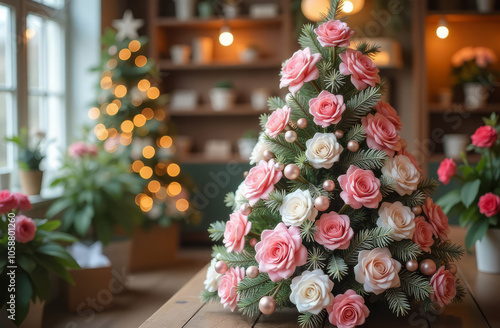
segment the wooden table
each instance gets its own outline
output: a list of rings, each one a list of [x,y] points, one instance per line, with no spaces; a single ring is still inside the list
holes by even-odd
[[[396,318],[385,308],[372,308],[367,322],[363,327],[389,327],[393,328],[406,327],[430,327],[434,328],[447,327],[475,328],[500,327],[500,306],[498,305],[500,296],[500,275],[490,275],[477,272],[474,254],[467,254],[459,264],[458,278],[461,279],[468,292],[463,303],[450,305],[438,313],[425,313],[416,305],[406,317]],[[262,328],[266,327],[281,328],[298,327],[297,320],[297,312],[294,308],[278,311],[271,316],[261,315],[251,318],[241,315],[237,312],[233,313],[218,304],[203,304],[199,298],[206,272],[206,267],[199,272],[166,303],[161,308],[142,324],[140,328],[162,328],[166,327],[179,328],[206,328],[210,327],[219,328]],[[465,230],[454,226],[450,238],[456,242],[464,243]]]

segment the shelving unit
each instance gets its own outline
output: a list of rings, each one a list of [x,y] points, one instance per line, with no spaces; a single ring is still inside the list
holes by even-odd
[[[289,0],[272,0],[267,2],[279,3],[280,9],[279,16],[263,19],[254,19],[248,16],[248,6],[254,3],[263,3],[258,0],[246,0],[241,11],[241,16],[231,19],[221,17],[205,18],[193,18],[181,21],[175,18],[175,9],[172,0],[149,0],[148,19],[150,42],[150,56],[156,60],[164,78],[161,87],[162,93],[172,94],[175,90],[186,89],[195,90],[198,95],[199,102],[196,108],[190,111],[178,110],[167,110],[181,136],[188,136],[193,142],[192,156],[181,158],[181,162],[195,164],[208,164],[230,162],[249,162],[240,159],[237,153],[237,140],[248,130],[259,130],[258,117],[264,110],[254,110],[250,104],[252,90],[259,88],[267,88],[271,95],[285,96],[284,92],[278,89],[279,83],[279,74],[282,62],[289,57],[293,50],[291,4]],[[208,64],[190,63],[179,65],[174,64],[170,57],[170,47],[177,44],[190,45],[196,37],[210,37],[213,41],[213,61]],[[210,89],[219,81],[231,81],[237,93],[236,105],[229,111],[219,112],[211,110],[209,95]],[[216,160],[203,156],[205,144],[210,139],[230,140],[233,146],[233,152],[230,158]],[[239,52],[250,46],[258,49],[259,59],[249,63],[242,63],[239,58]],[[222,46],[218,40],[220,29],[224,26],[228,26],[234,36],[234,43],[227,47]]]
[[[414,77],[414,103],[415,121],[418,125],[415,139],[420,141],[416,146],[416,153],[424,169],[428,168],[429,164],[438,163],[444,158],[442,142],[442,136],[450,133],[471,134],[482,124],[482,118],[492,112],[500,112],[500,90],[496,89],[491,95],[486,106],[476,109],[468,108],[463,105],[463,93],[461,88],[452,88],[451,81],[451,57],[457,51],[466,46],[485,46],[491,48],[500,57],[500,8],[496,7],[494,12],[483,14],[469,7],[465,8],[449,8],[443,9],[437,7],[439,2],[430,0],[413,2],[413,51],[414,63],[413,67]],[[444,106],[436,103],[436,97],[441,90],[451,88],[453,95],[453,106]],[[439,39],[436,35],[436,29],[442,16],[446,19],[450,35],[444,39]],[[498,61],[494,69],[500,68]],[[451,6],[451,2],[445,4]]]

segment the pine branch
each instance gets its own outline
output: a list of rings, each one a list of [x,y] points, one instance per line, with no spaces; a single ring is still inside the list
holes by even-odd
[[[326,317],[326,310],[324,310],[317,315],[309,313],[304,313],[300,314],[298,318],[298,322],[301,328],[315,328],[322,327]]]
[[[239,283],[237,289],[240,294],[242,299],[246,298],[251,297],[258,293],[261,286],[265,284],[270,281],[269,276],[265,273],[260,273],[256,278],[252,278],[246,277]]]
[[[338,124],[337,128],[343,130],[347,129],[355,124],[359,123],[360,119],[368,114],[372,111],[372,107],[375,106],[380,99],[380,87],[368,87],[368,88],[360,92],[347,101],[346,110],[343,115],[341,122]]]
[[[427,197],[427,195],[423,192],[419,190],[415,190],[411,195],[405,195],[401,196],[397,194],[395,194],[389,197],[388,201],[392,203],[398,201],[399,201],[404,205],[408,207],[420,206],[420,205],[424,204],[425,201]]]
[[[225,203],[227,207],[232,208],[234,208],[236,203],[235,202],[235,192],[228,192],[225,197],[224,200]]]
[[[423,252],[419,245],[408,239],[403,240],[394,242],[388,246],[391,253],[392,257],[398,260],[403,263],[405,263],[410,260],[415,260],[424,253]]]
[[[365,291],[364,286],[364,285],[355,280],[353,275],[347,275],[342,281],[342,291],[344,292],[348,290],[348,289],[352,289],[355,293],[364,297],[369,295],[369,293]]]
[[[253,296],[244,298],[241,298],[240,302],[238,303],[239,311],[248,316],[252,317],[260,313],[259,306],[259,302],[262,297],[269,295],[275,286],[275,283],[269,282],[260,286]]]
[[[418,186],[418,190],[422,191],[424,193],[428,196],[432,196],[437,190],[439,187],[439,182],[432,178],[428,178],[421,181]]]
[[[295,158],[296,154],[302,150],[294,143],[289,143],[285,140],[283,135],[279,135],[275,138],[272,138],[266,135],[265,136],[265,144],[273,154],[279,155],[283,156],[287,161],[283,163],[293,163]]]
[[[282,206],[283,200],[286,194],[286,190],[274,190],[274,191],[270,193],[267,201],[265,201],[265,206],[269,208],[272,212],[279,212],[280,207]]]
[[[347,275],[348,271],[348,267],[345,262],[341,257],[335,255],[331,256],[331,257],[327,267],[329,275],[338,280],[341,281],[345,275]]]
[[[226,223],[222,221],[218,221],[211,223],[208,232],[210,233],[210,237],[213,242],[216,242],[222,239],[223,239],[226,226]]]
[[[384,293],[389,306],[389,307],[393,313],[395,313],[398,317],[406,315],[410,309],[410,304],[407,297],[404,292],[403,292],[398,288],[391,288],[387,290]]]
[[[269,116],[268,114],[261,114],[259,117],[259,124],[261,128],[262,131],[265,131],[265,127],[267,123]]]
[[[213,302],[215,303],[220,302],[220,298],[217,291],[213,292],[210,292],[206,290],[203,290],[201,293],[200,297],[201,297],[203,303],[208,303]]]
[[[372,249],[378,247],[375,245],[385,245],[386,243],[390,243],[388,235],[393,232],[389,232],[389,228],[385,228],[377,227],[377,228],[362,230],[355,234],[351,240],[348,248],[342,252],[345,262],[350,265],[356,265],[358,262],[358,255],[360,251]]]
[[[382,175],[380,179],[381,184],[380,191],[382,194],[384,198],[395,191],[395,183],[394,178],[390,177],[392,176]]]
[[[438,310],[436,305],[430,298],[426,298],[422,303],[421,307],[424,312],[429,312]]]
[[[226,262],[229,267],[242,267],[246,268],[254,265],[258,265],[255,259],[255,251],[253,247],[246,247],[242,253],[231,252],[229,253],[225,247],[220,245],[214,245],[213,250],[212,257]]]
[[[459,279],[457,279],[456,282],[456,295],[451,301],[451,303],[461,303],[465,300],[463,300],[467,293],[465,287],[464,287]]]
[[[329,71],[319,76],[324,76],[323,81],[325,85],[325,86],[330,92],[334,94],[339,93],[340,88],[345,84],[346,80],[346,76],[342,75],[339,70],[335,70],[332,68],[330,68]],[[331,66],[332,66],[330,62],[327,63]]]
[[[359,143],[363,142],[366,138],[366,134],[363,125],[359,124],[355,124],[347,133],[345,139],[346,140],[351,141],[349,140],[354,140],[358,142]]]
[[[322,17],[322,22],[326,22],[332,20],[339,19],[339,17],[344,16],[342,9],[344,0],[330,0],[330,8],[328,13]]]
[[[386,247],[394,241],[392,237],[390,236],[394,233],[393,232],[392,228],[382,227],[377,227],[372,230],[372,237],[373,235],[372,243],[374,247],[381,248]]]
[[[316,234],[316,230],[315,221],[311,221],[307,220],[308,221],[303,222],[301,226],[300,227],[301,237],[303,241],[308,242],[314,242],[314,235]]]
[[[312,53],[317,53],[321,54],[322,58],[328,58],[328,53],[327,49],[323,48],[320,44],[314,31],[315,27],[311,23],[303,25],[301,36],[300,34],[298,41],[302,49],[309,47]]]
[[[301,175],[306,176],[312,173],[313,173],[313,168],[309,165],[305,151],[301,151],[303,152],[298,153],[295,158],[295,164],[299,167],[301,171]]]
[[[353,165],[362,169],[367,170],[374,170],[382,168],[389,156],[383,151],[375,149],[363,149],[356,152],[348,152],[344,160],[341,161],[343,167],[346,169]]]
[[[362,208],[356,210],[351,208],[345,213],[349,217],[351,226],[355,231],[358,230],[370,228],[370,222],[368,213],[366,209],[362,207]]]
[[[459,261],[462,257],[464,255],[465,251],[462,245],[452,243],[451,241],[445,241],[435,240],[434,244],[430,247],[431,249],[430,255],[429,257],[435,261],[438,267],[446,264],[449,262],[455,262]]]
[[[275,110],[279,108],[283,108],[286,104],[287,103],[280,98],[278,97],[269,97],[267,103],[270,110]]]
[[[312,247],[312,249],[308,250],[308,255],[306,264],[307,266],[307,270],[313,271],[311,270],[321,269],[323,270],[326,264],[325,265],[325,261],[327,258],[327,254],[321,249],[317,247]]]
[[[399,273],[401,284],[401,289],[407,294],[417,300],[420,301],[427,299],[432,291],[432,287],[429,279],[423,276],[416,272],[410,272],[404,269]]]
[[[361,42],[356,45],[356,50],[357,50],[370,57],[373,59],[373,58],[376,54],[380,52],[380,46],[377,44],[373,43],[371,44],[365,41]]]

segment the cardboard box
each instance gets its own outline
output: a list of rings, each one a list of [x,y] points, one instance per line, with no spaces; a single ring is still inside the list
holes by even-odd
[[[68,310],[72,312],[81,312],[87,309],[92,309],[99,312],[111,306],[113,299],[114,288],[116,288],[113,283],[112,269],[111,265],[106,267],[69,270],[75,284],[73,286],[65,281],[65,294]]]

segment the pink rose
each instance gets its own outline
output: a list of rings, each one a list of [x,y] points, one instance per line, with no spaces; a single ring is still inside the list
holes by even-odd
[[[400,286],[400,279],[398,273],[401,268],[401,263],[398,261],[393,259],[388,248],[376,248],[372,250],[364,250],[359,252],[358,259],[358,263],[354,268],[355,280],[363,285],[365,292],[372,292],[377,295],[381,294],[387,289]]]
[[[431,225],[434,236],[444,241],[448,239],[447,235],[449,234],[449,230],[448,217],[444,213],[439,205],[433,203],[432,199],[429,196],[422,208],[425,214],[429,220],[430,225]]]
[[[455,278],[453,274],[447,270],[446,271],[444,266],[441,266],[431,278],[430,282],[433,289],[433,291],[430,295],[431,300],[436,302],[441,307],[442,307],[450,303],[450,302],[456,295],[456,291]]]
[[[346,107],[344,103],[342,95],[334,95],[327,91],[323,90],[318,96],[317,98],[312,98],[309,102],[309,111],[314,117],[314,122],[318,125],[325,128],[333,124],[339,123],[342,117],[342,113],[345,111]]]
[[[449,183],[451,178],[455,175],[457,171],[457,167],[453,160],[447,158],[442,161],[437,171],[438,176],[440,181],[445,185]]]
[[[316,80],[319,76],[319,70],[315,65],[321,58],[321,54],[311,54],[311,51],[308,47],[303,50],[296,51],[291,58],[286,61],[282,69],[282,75],[280,84],[280,88],[289,87],[290,92],[294,95],[301,89],[304,83]]]
[[[221,303],[225,309],[228,305],[230,308],[232,312],[237,308],[237,304],[240,300],[240,295],[237,291],[238,284],[242,281],[245,276],[245,268],[235,267],[237,268],[229,268],[226,273],[222,276],[220,280],[220,284],[218,288],[218,294],[221,299]]]
[[[346,23],[339,20],[333,20],[322,24],[313,30],[318,37],[318,40],[323,47],[349,47],[350,43],[349,39],[353,36],[355,32],[350,29]]]
[[[422,177],[424,176],[423,171],[420,167],[417,160],[416,159],[412,154],[413,153],[408,152],[405,147],[402,146],[400,150],[396,153],[399,155],[403,155],[409,158],[411,162],[415,167]]]
[[[375,149],[382,150],[387,153],[391,157],[393,157],[395,152],[401,150],[400,136],[394,124],[386,117],[377,112],[375,115],[369,114],[361,119],[361,121],[366,132],[367,138],[367,144],[370,148]]]
[[[275,138],[284,130],[290,120],[291,110],[286,104],[283,108],[279,108],[274,111],[270,116],[265,126],[265,131],[270,137]]]
[[[30,210],[32,207],[32,205],[27,196],[21,193],[14,193],[13,195],[17,202],[16,208],[19,210],[23,211]]]
[[[391,105],[380,100],[374,107],[374,108],[378,114],[379,113],[383,116],[384,116],[390,121],[391,121],[398,131],[401,131],[401,129],[403,125],[397,113],[397,112]]]
[[[487,148],[492,147],[495,143],[498,137],[498,134],[494,128],[490,126],[480,126],[471,137],[473,145],[477,147],[483,148]]]
[[[382,195],[380,192],[380,182],[371,170],[364,170],[352,165],[351,164],[345,175],[339,176],[338,180],[340,185],[343,190],[340,195],[344,202],[349,205],[354,209],[358,209],[364,206],[368,208],[377,208],[382,199]]]
[[[480,197],[478,204],[480,212],[481,213],[488,217],[492,217],[500,212],[500,197],[490,192]]]
[[[346,215],[340,215],[334,211],[322,214],[319,220],[314,223],[317,228],[317,231],[314,237],[316,242],[331,250],[340,249],[345,249],[349,247],[350,241],[354,234],[353,230],[350,226],[350,218]]]
[[[244,182],[243,189],[243,196],[248,200],[250,205],[253,206],[260,199],[267,200],[270,192],[274,190],[274,185],[282,178],[282,172],[275,169],[275,161],[271,158],[268,162],[261,160],[259,164],[251,169]]]
[[[7,190],[4,190],[0,191],[0,214],[4,214],[9,212],[16,208],[18,204],[18,203],[15,197]]]
[[[75,159],[83,157],[84,155],[88,155],[93,156],[97,155],[97,147],[94,145],[88,145],[83,142],[76,142],[69,146],[68,151],[69,156]]]
[[[230,252],[234,251],[238,253],[242,253],[245,243],[245,237],[250,231],[252,224],[251,222],[248,222],[247,216],[243,215],[239,210],[230,215],[230,220],[226,224],[223,241],[229,253]]]
[[[351,75],[351,83],[360,91],[366,89],[369,85],[373,87],[377,84],[381,82],[379,74],[379,70],[368,56],[364,55],[359,51],[348,48],[345,53],[340,53],[339,55],[342,61],[339,66],[339,70],[342,75]]]
[[[23,215],[17,215],[15,222],[15,238],[17,242],[23,243],[27,243],[34,239],[37,228],[33,220]]]
[[[353,290],[349,289],[343,294],[336,295],[333,302],[332,306],[327,308],[327,311],[329,315],[329,322],[339,328],[351,328],[357,326],[363,325],[370,312],[366,305],[363,297],[356,294]]]
[[[297,266],[305,265],[307,260],[307,249],[303,246],[299,228],[292,226],[288,229],[284,223],[279,223],[274,230],[264,230],[261,235],[261,241],[257,243],[255,247],[256,253],[255,259],[259,264],[259,270],[262,272],[267,272],[271,280],[275,282],[291,277]]]
[[[97,156],[98,152],[98,149],[96,145],[95,145],[92,144],[87,146],[87,153],[91,156]]]
[[[433,236],[433,232],[432,228],[430,224],[426,222],[425,217],[419,216],[414,220],[415,226],[415,230],[413,236],[412,241],[419,245],[421,249],[425,252],[431,253],[430,245],[431,247],[434,242]]]

